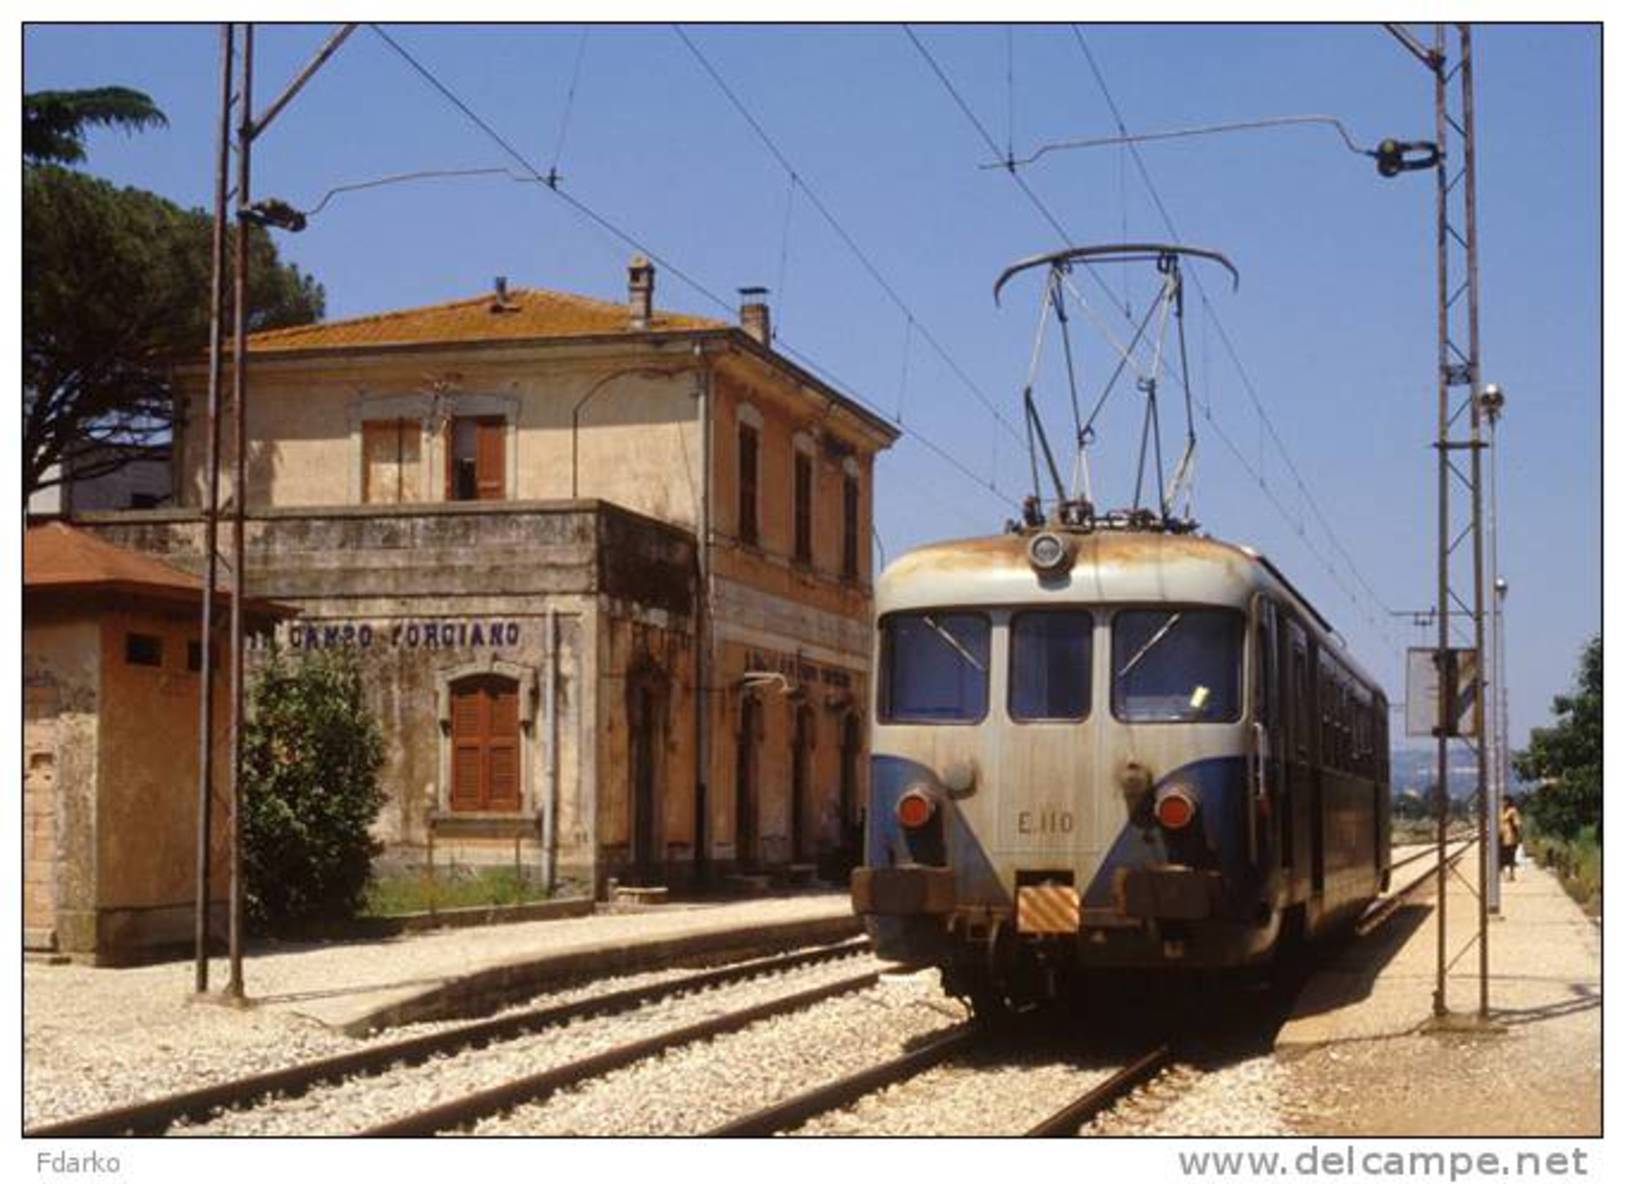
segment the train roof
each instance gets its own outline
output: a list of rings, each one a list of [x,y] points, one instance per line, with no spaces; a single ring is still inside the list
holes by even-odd
[[[1026,554],[1032,531],[936,542],[906,552],[884,569],[875,586],[876,613],[949,605],[1002,605],[1042,603],[1203,603],[1247,608],[1253,595],[1260,590],[1274,591],[1310,619],[1311,627],[1363,681],[1376,685],[1349,654],[1339,633],[1270,561],[1252,548],[1193,533],[1111,529],[1058,531],[1074,548],[1073,562],[1064,576],[1040,578]]]

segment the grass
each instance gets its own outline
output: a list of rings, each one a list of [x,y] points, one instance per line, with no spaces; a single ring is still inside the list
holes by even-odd
[[[1595,827],[1585,827],[1573,841],[1531,833],[1527,842],[1528,852],[1539,864],[1554,871],[1566,891],[1591,915],[1600,915],[1602,906],[1602,851]]]
[[[471,907],[516,905],[548,899],[548,893],[513,868],[508,866],[477,869],[453,865],[436,869],[432,877],[426,869],[396,873],[374,879],[368,886],[362,909],[363,916],[388,916]]]

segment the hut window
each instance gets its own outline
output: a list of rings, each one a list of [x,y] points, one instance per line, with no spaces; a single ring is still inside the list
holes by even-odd
[[[125,659],[127,664],[154,667],[162,667],[162,638],[152,635],[132,632],[125,635]]]

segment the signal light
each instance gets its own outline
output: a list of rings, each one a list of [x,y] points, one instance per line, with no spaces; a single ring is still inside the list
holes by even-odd
[[[918,789],[911,789],[902,795],[896,806],[896,815],[899,822],[905,829],[916,830],[930,822],[936,811],[936,803],[933,796]]]
[[[1189,795],[1182,789],[1171,789],[1159,794],[1154,807],[1154,813],[1158,822],[1167,830],[1179,830],[1189,825],[1196,813],[1196,805]]]

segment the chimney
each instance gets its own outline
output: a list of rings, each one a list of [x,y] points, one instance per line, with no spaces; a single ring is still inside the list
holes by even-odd
[[[765,347],[771,347],[771,330],[770,311],[765,299],[768,289],[761,287],[747,287],[738,290],[741,297],[740,320],[741,326],[748,335]]]
[[[494,313],[500,313],[518,311],[519,306],[509,300],[508,277],[504,276],[496,276],[493,281],[494,289],[494,296],[489,310]]]
[[[644,256],[637,254],[632,259],[628,269],[629,287],[629,328],[634,331],[645,331],[650,328],[653,310],[654,268]]]

